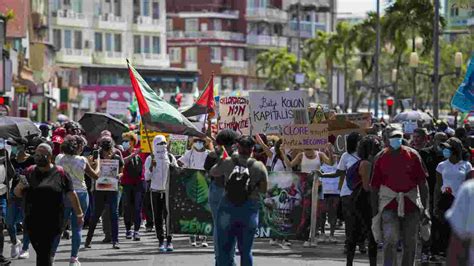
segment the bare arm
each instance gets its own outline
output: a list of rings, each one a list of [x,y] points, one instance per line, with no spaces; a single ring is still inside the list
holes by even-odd
[[[26,187],[23,183],[19,182],[14,189],[14,193],[16,197],[21,198],[23,197],[24,191]]]
[[[332,178],[341,177],[341,179],[344,175],[345,177],[345,171],[341,170],[338,169],[336,172],[330,173],[318,173],[321,178]]]
[[[255,138],[257,142],[262,148],[268,158],[272,158],[273,154],[271,150],[263,141],[259,135],[258,133]]]
[[[371,165],[369,161],[365,160],[363,162],[362,160],[359,166],[359,174],[361,177],[363,189],[366,191],[369,191],[370,189],[370,179]]]
[[[282,157],[283,157],[286,168],[288,168],[290,169],[296,166],[301,164],[303,154],[302,152],[297,155],[291,162],[285,154],[283,149],[282,151],[281,149]]]
[[[421,200],[424,208],[424,214],[426,214],[429,218],[429,188],[428,183],[426,180],[425,182],[419,185],[418,186],[420,193]]]
[[[334,157],[331,149],[325,149],[327,153],[327,154],[323,152],[318,152],[319,154],[319,156],[322,162],[328,165],[333,165],[333,157]]]
[[[86,162],[86,166],[85,171],[88,176],[96,180],[99,178],[100,166],[100,158],[99,160],[98,158],[97,163],[95,163],[95,167],[93,168],[89,162]]]

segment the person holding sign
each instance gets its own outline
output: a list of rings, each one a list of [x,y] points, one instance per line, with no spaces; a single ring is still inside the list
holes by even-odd
[[[333,164],[333,157],[332,144],[328,143],[326,147],[323,152],[307,149],[297,154],[294,159],[290,161],[289,157],[284,156],[284,160],[286,167],[290,169],[297,166],[301,166],[301,172],[306,173],[310,173],[317,170],[320,170],[322,162],[326,164],[331,165]],[[284,153],[285,151],[283,147],[280,148],[281,153]]]
[[[96,227],[100,217],[106,205],[108,206],[110,213],[112,244],[114,249],[119,249],[118,242],[118,207],[119,185],[119,181],[122,175],[124,164],[121,156],[114,151],[114,142],[112,138],[107,136],[101,138],[98,142],[100,146],[100,155],[101,167],[100,176],[96,181],[94,199],[95,207],[94,212],[91,218],[89,229],[85,243],[85,248],[91,248],[91,243],[94,233]]]
[[[95,163],[95,167],[93,169],[85,157],[79,156],[81,155],[86,144],[84,139],[80,136],[75,136],[69,135],[65,137],[64,141],[61,145],[61,150],[63,153],[58,155],[55,160],[55,164],[62,167],[71,180],[72,181],[74,190],[79,200],[82,210],[86,211],[88,209],[89,203],[87,188],[85,181],[85,175],[87,172],[87,175],[95,180],[99,178],[98,174],[100,169],[100,162]],[[79,225],[76,220],[72,216],[72,207],[65,207],[65,219],[71,217],[72,240],[70,264],[79,263],[78,254],[81,242],[81,237],[82,225]],[[55,254],[58,247],[60,239],[58,237],[54,243],[53,254]]]
[[[170,167],[173,166],[177,167],[176,160],[172,154],[168,153],[166,138],[162,135],[157,135],[153,140],[152,155],[148,157],[145,162],[145,180],[151,180],[151,199],[156,235],[159,242],[159,251],[164,252],[168,251],[170,252],[174,250],[172,243],[172,234],[171,234],[167,219],[168,213],[168,205],[167,192],[169,183]],[[165,247],[164,243],[165,236],[164,225],[166,225],[166,238],[167,242]]]

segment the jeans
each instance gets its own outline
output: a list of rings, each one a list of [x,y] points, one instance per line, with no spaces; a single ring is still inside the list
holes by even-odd
[[[221,201],[224,195],[224,188],[217,185],[216,185],[215,181],[210,182],[209,190],[209,194],[208,201],[210,208],[212,216],[213,222],[213,235],[214,247],[216,266],[219,259],[218,239],[217,228],[216,230],[217,225],[218,209]],[[230,255],[233,261],[233,259],[235,255],[235,248],[233,248],[232,247]]]
[[[418,237],[420,219],[421,215],[418,209],[410,213],[405,213],[405,217],[398,217],[397,211],[385,209],[382,213],[382,217],[384,246],[383,248],[384,252],[384,266],[397,266],[397,245],[400,238],[402,240],[403,248],[402,266],[410,266],[414,265],[416,248]]]
[[[23,214],[22,205],[21,201],[16,200],[12,197],[7,209],[7,215],[6,219],[7,229],[12,243],[15,244],[17,243],[17,224],[23,221]],[[23,245],[22,250],[27,251],[29,247],[30,241],[28,234],[25,229],[23,232]]]
[[[141,211],[143,200],[145,188],[145,182],[141,182],[134,185],[123,185],[123,202],[124,216],[124,220],[126,231],[130,231],[133,222],[135,232],[138,232],[140,228],[142,220],[141,217]]]
[[[151,197],[150,195],[151,193],[149,189],[149,183],[148,181],[146,185],[147,187],[145,194],[144,192],[143,211],[146,217],[146,228],[153,228],[154,221],[153,220],[153,213],[151,201]]]
[[[1,213],[0,222],[0,226],[3,230],[3,228],[6,222],[6,220],[7,202],[6,195],[2,195],[1,197],[0,195],[0,215]],[[0,235],[0,255],[3,254],[4,244],[4,238],[3,231]]]
[[[71,257],[77,257],[79,250],[81,242],[81,238],[82,226],[78,225],[76,216],[73,211],[72,207],[67,207],[64,214],[65,220],[70,219],[71,221],[72,238],[71,240],[72,244],[71,249]],[[89,197],[87,191],[83,190],[77,190],[76,193],[80,203],[83,213],[85,213],[88,208],[89,202]],[[55,254],[59,245],[60,239],[58,237],[53,245],[53,255]]]
[[[156,235],[159,241],[160,245],[163,244],[165,237],[165,231],[166,233],[166,238],[168,243],[171,243],[172,239],[171,228],[170,231],[166,230],[168,212],[166,204],[166,194],[163,192],[155,192],[151,191],[151,200],[153,212],[155,229]]]
[[[105,237],[105,238],[112,239],[111,233],[112,235],[111,221],[111,217],[110,212],[111,208],[109,207],[110,208],[105,207],[102,213],[102,220],[103,230]],[[117,218],[120,214],[119,213],[120,202],[122,194],[123,193],[119,190],[117,193],[117,216],[118,214]]]
[[[110,212],[111,237],[113,243],[118,243],[118,191],[95,191],[94,195],[95,203],[95,209],[93,214],[91,218],[91,223],[89,226],[86,242],[89,243],[91,242],[94,235],[95,230],[100,217],[106,205],[107,205]]]
[[[339,200],[339,195],[324,195],[325,198],[323,200],[319,200],[318,215],[318,228],[320,228],[322,234],[326,233],[325,232],[325,224],[327,219],[330,225],[330,235],[333,236],[336,228],[337,219],[337,215]]]
[[[219,256],[217,266],[230,266],[234,264],[232,254],[236,241],[241,255],[241,266],[249,266],[253,265],[252,248],[259,219],[259,205],[258,201],[252,200],[248,200],[240,206],[237,206],[232,203],[225,197],[223,197],[218,210],[217,225],[216,231],[219,236],[218,247]]]

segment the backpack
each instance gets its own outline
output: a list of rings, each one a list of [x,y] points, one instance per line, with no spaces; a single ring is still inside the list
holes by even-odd
[[[246,166],[241,166],[238,162],[238,158],[234,157],[233,160],[235,165],[234,169],[230,175],[225,185],[226,196],[229,201],[238,206],[243,204],[246,201],[253,190],[250,184],[250,176],[249,169],[255,161],[254,159],[249,159]]]
[[[354,190],[359,187],[362,183],[362,181],[359,172],[359,168],[361,160],[358,160],[358,161],[348,168],[346,172],[346,178],[347,186],[350,188],[348,189]]]
[[[140,178],[142,175],[143,168],[142,159],[140,158],[141,157],[137,155],[133,157],[132,157],[129,162],[125,165],[125,167],[127,171],[128,176],[132,178]]]

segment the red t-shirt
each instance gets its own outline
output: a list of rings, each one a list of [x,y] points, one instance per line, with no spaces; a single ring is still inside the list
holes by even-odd
[[[371,186],[374,188],[379,189],[382,184],[388,187],[395,192],[408,192],[419,185],[423,184],[425,182],[428,175],[419,155],[414,149],[405,146],[401,146],[399,154],[392,153],[390,149],[387,148],[379,155],[374,164]],[[405,212],[411,212],[417,209],[417,205],[406,197],[405,198]],[[397,210],[398,206],[396,199],[395,199],[387,205],[385,209]]]
[[[123,175],[121,180],[121,184],[124,185],[135,185],[141,182],[142,181],[144,181],[144,172],[143,170],[140,178],[134,177],[130,177],[128,173],[127,166],[127,164],[125,164],[123,171]],[[147,154],[140,153],[137,155],[141,158],[142,164],[143,166],[145,161]],[[131,153],[127,150],[123,152],[122,153],[123,158],[125,158],[129,156],[130,154]]]

